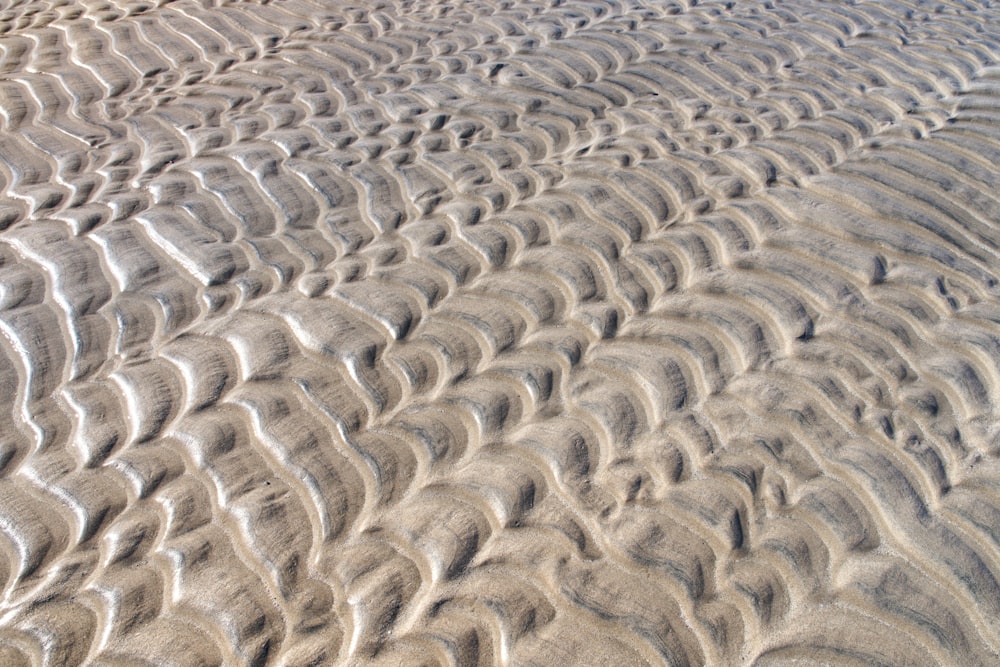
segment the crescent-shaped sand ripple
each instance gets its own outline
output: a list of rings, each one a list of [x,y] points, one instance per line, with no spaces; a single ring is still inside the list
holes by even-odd
[[[5,665],[434,665],[991,665],[1000,662],[1000,10],[994,2],[471,1],[309,2],[11,1],[0,7],[0,660]]]

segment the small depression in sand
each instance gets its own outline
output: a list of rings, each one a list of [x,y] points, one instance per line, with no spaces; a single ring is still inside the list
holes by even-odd
[[[998,665],[1000,657],[1000,5],[986,1],[458,1],[2,0],[0,25],[0,665],[456,665],[767,665]]]

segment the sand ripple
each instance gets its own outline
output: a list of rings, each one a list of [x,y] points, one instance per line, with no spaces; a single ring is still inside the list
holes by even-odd
[[[14,2],[0,10],[0,519],[0,663],[60,665],[374,664],[987,665],[1000,662],[1000,177],[1000,11],[993,2],[444,2],[176,1]]]

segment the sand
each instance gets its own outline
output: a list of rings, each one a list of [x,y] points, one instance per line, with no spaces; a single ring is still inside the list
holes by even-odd
[[[0,20],[0,665],[1000,665],[1000,7],[994,2],[653,1],[308,2],[6,0]]]

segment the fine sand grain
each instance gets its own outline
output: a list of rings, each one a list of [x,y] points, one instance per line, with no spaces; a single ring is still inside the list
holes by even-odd
[[[1000,665],[1000,6],[995,1],[456,1],[0,0],[0,665],[737,665]]]

